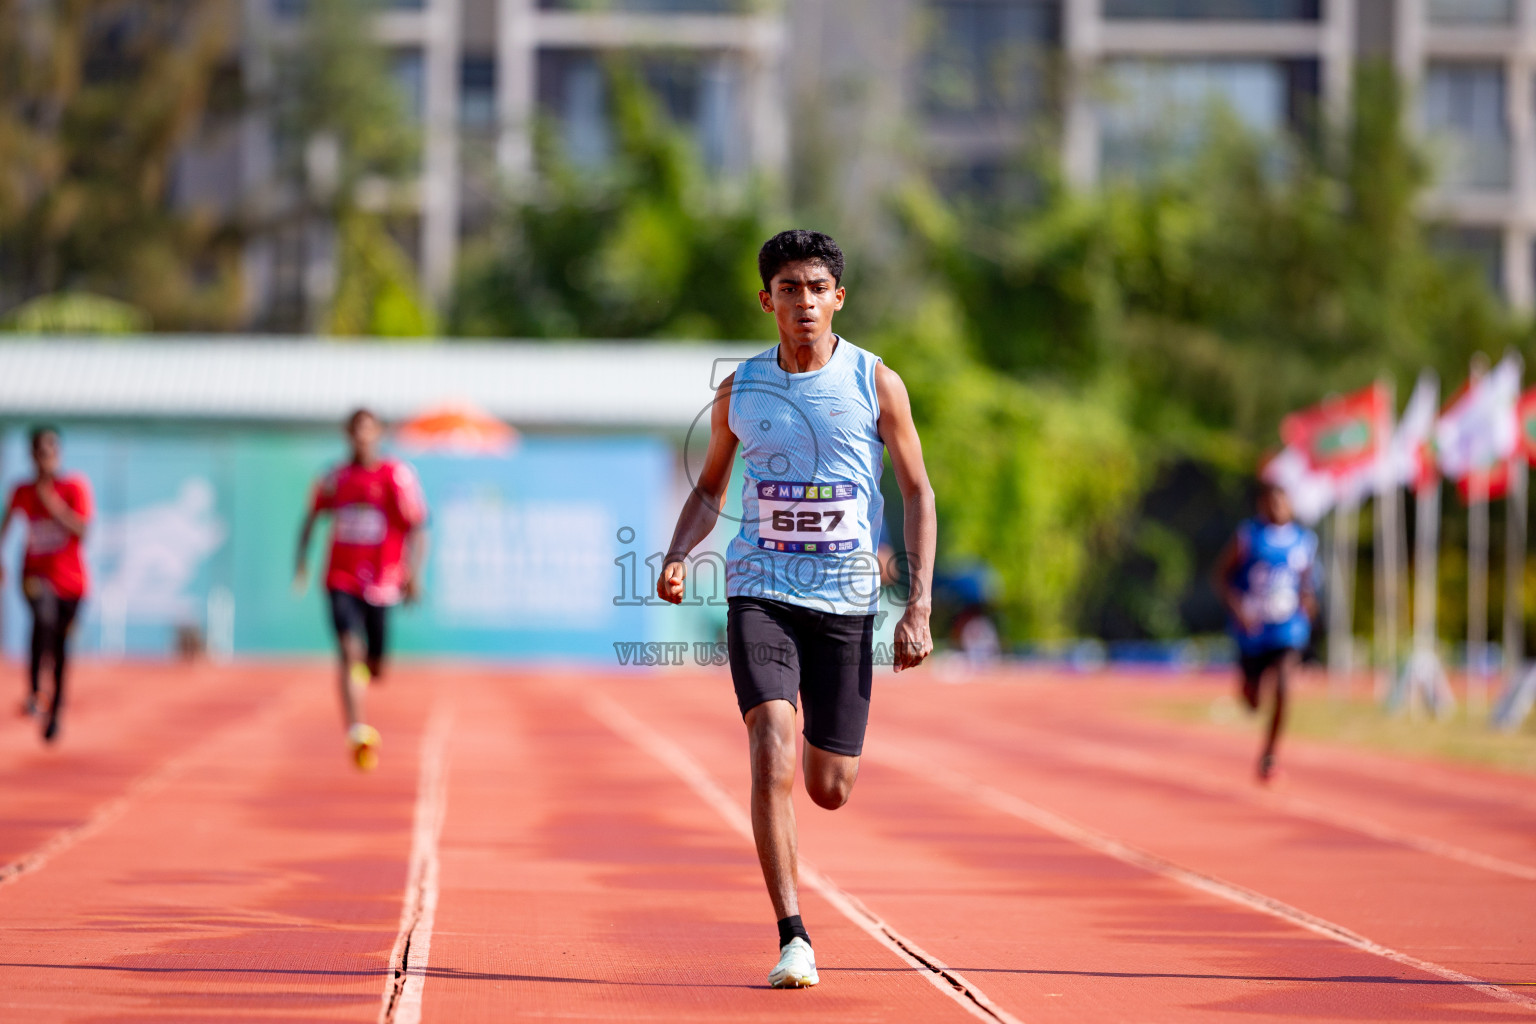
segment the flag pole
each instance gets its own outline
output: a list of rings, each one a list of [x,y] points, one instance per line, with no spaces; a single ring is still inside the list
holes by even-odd
[[[1454,699],[1436,649],[1436,623],[1440,522],[1441,484],[1437,476],[1420,488],[1417,497],[1418,528],[1417,535],[1414,656],[1410,665],[1410,688],[1408,703],[1411,712],[1417,695],[1431,713],[1437,716],[1454,708]]]
[[[1523,452],[1519,452],[1509,461],[1509,486],[1506,504],[1506,554],[1503,629],[1503,663],[1504,689],[1508,690],[1516,682],[1523,660],[1523,580],[1527,541],[1528,483],[1528,466]]]
[[[1507,561],[1505,626],[1506,636],[1506,685],[1492,716],[1493,726],[1510,732],[1522,724],[1536,703],[1536,663],[1526,668],[1523,657],[1524,610],[1523,595],[1528,529],[1529,483],[1529,467],[1534,437],[1522,397],[1519,418],[1521,443],[1511,465],[1511,496],[1507,513],[1510,517],[1512,538],[1518,522],[1518,541],[1509,545],[1511,549],[1518,547],[1519,557],[1510,554]]]
[[[1488,480],[1487,471],[1478,469],[1468,474],[1468,524],[1467,557],[1468,600],[1466,653],[1467,697],[1469,712],[1479,714],[1487,710],[1486,681],[1484,676],[1487,636],[1487,570],[1489,539]]]
[[[1385,621],[1386,609],[1386,575],[1387,569],[1384,551],[1386,540],[1386,515],[1384,507],[1385,493],[1378,488],[1372,503],[1372,568],[1373,572],[1372,633],[1371,643],[1372,647],[1371,670],[1373,694],[1380,695],[1380,675],[1387,661],[1387,651]]]
[[[1328,635],[1328,668],[1331,680],[1331,688],[1336,696],[1349,690],[1349,676],[1352,666],[1352,632],[1354,581],[1353,569],[1357,550],[1358,510],[1359,498],[1348,494],[1336,505],[1333,516]]]
[[[1388,699],[1388,709],[1413,714],[1420,703],[1434,715],[1451,710],[1455,701],[1438,654],[1436,633],[1438,564],[1440,540],[1441,480],[1431,465],[1416,461],[1414,470],[1415,522],[1412,609],[1412,640],[1410,654]],[[1419,386],[1429,393],[1426,400],[1431,409],[1437,405],[1438,379],[1427,371],[1421,377]],[[1419,460],[1429,457],[1421,448],[1418,454]]]
[[[1378,661],[1374,677],[1373,693],[1377,700],[1385,699],[1396,670],[1398,650],[1398,567],[1396,557],[1398,549],[1397,490],[1391,454],[1391,439],[1395,405],[1395,390],[1391,381],[1383,380],[1380,385],[1386,397],[1377,426],[1378,448],[1375,467],[1376,546],[1373,559],[1377,584],[1374,620]]]

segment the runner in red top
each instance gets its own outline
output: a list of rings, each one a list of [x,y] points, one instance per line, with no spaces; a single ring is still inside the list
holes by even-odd
[[[1,540],[14,516],[27,520],[27,539],[21,574],[23,592],[33,617],[29,665],[29,691],[23,708],[26,715],[37,715],[41,672],[44,661],[51,661],[54,687],[43,732],[46,742],[56,740],[64,700],[68,636],[87,589],[87,578],[80,545],[94,511],[90,487],[84,476],[60,474],[60,435],[52,427],[38,427],[30,435],[35,478],[14,488],[0,521]]]
[[[373,412],[361,408],[348,419],[347,432],[351,449],[351,461],[334,468],[318,482],[299,538],[295,586],[300,592],[306,587],[308,546],[317,517],[328,512],[333,518],[331,553],[325,581],[341,655],[341,688],[343,707],[354,760],[365,771],[377,765],[378,731],[363,721],[363,695],[370,681],[382,673],[386,636],[387,607],[416,596],[417,574],[425,548],[425,504],[414,472],[407,464],[380,455],[383,427]]]

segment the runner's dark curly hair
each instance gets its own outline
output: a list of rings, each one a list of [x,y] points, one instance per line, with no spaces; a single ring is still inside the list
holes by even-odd
[[[844,271],[844,255],[834,239],[824,233],[800,229],[780,232],[763,244],[758,256],[758,266],[764,289],[768,289],[775,274],[786,264],[801,261],[814,261],[825,267],[839,284]]]

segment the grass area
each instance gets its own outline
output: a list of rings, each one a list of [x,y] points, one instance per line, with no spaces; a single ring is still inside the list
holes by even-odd
[[[1421,712],[1417,717],[1387,714],[1374,700],[1333,698],[1320,689],[1305,686],[1293,691],[1287,734],[1335,744],[1521,772],[1536,775],[1536,714],[1518,732],[1506,733],[1489,728],[1485,715],[1469,716],[1463,703],[1454,714],[1435,720]],[[1205,723],[1254,733],[1260,724],[1240,707],[1234,692],[1215,699],[1188,697],[1155,700],[1149,707],[1156,713],[1180,721]]]

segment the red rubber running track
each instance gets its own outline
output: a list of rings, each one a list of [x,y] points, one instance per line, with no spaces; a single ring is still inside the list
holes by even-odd
[[[816,943],[823,984],[811,991],[772,992],[763,980],[776,955],[773,923],[745,826],[747,782],[742,728],[724,672],[590,674],[404,665],[372,694],[373,718],[385,736],[381,769],[362,776],[345,759],[329,667],[317,663],[190,667],[81,665],[60,745],[47,750],[19,716],[0,719],[0,1021],[222,1020],[461,1022],[520,1020],[1194,1022],[1229,1020],[1476,1021],[1536,1018],[1536,785],[1524,777],[1291,743],[1282,787],[1263,792],[1249,782],[1255,739],[1136,715],[1149,681],[1021,676],[947,685],[928,672],[880,678],[862,775],[850,805],[829,815],[799,795],[804,917]],[[1212,679],[1178,685],[1211,693]]]

